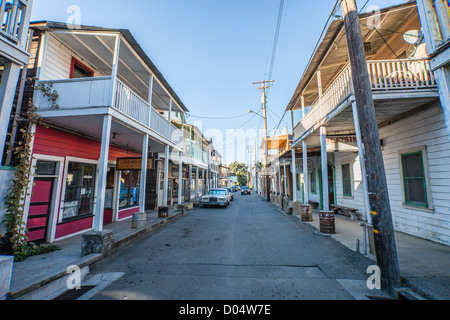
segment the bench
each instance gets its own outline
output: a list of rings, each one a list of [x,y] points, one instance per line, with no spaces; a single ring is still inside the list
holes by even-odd
[[[356,212],[359,210],[357,209],[341,206],[336,205],[332,205],[330,206],[335,213],[336,214],[341,214],[348,217],[352,220],[358,220]]]

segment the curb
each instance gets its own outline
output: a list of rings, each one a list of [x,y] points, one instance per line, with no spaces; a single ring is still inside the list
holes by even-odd
[[[141,237],[157,229],[167,223],[186,214],[178,211],[172,215],[157,222],[140,229],[131,229],[122,231],[114,235],[114,248],[112,254],[137,240]],[[45,288],[48,285],[67,276],[67,270],[55,270],[54,274],[49,276],[45,279],[39,280],[32,284],[15,292],[9,292],[7,300],[20,300],[30,294],[31,294],[37,290]],[[82,257],[74,261],[73,265],[77,265],[81,269],[86,268],[106,257],[102,254],[91,254],[85,257]]]

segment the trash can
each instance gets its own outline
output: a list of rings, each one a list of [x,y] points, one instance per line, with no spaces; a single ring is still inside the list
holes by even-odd
[[[312,214],[312,209],[311,205],[300,205],[300,209],[301,221],[308,222],[309,222],[313,221]]]
[[[158,210],[158,217],[160,218],[164,218],[168,217],[168,212],[169,208],[166,206],[164,207],[159,207]]]
[[[333,211],[319,211],[320,228],[320,232],[322,233],[329,234],[335,234],[335,216]]]

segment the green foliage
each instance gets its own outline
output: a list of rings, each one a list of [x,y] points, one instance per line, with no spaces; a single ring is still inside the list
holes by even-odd
[[[28,242],[26,235],[27,230],[24,221],[25,198],[30,195],[28,189],[31,182],[32,146],[34,135],[30,130],[33,125],[40,122],[40,120],[36,113],[36,107],[30,106],[21,116],[20,122],[26,123],[24,127],[20,128],[21,139],[14,148],[13,153],[17,160],[17,164],[14,169],[14,176],[12,180],[12,185],[6,198],[7,212],[5,216],[6,234],[0,237],[0,254],[14,255],[16,261],[20,261],[29,256],[56,250],[58,247],[52,245],[38,246],[32,242]],[[56,105],[56,101],[58,97],[57,93],[51,91],[51,86],[43,88],[36,87],[36,90],[43,90],[45,94],[53,100],[52,104]]]
[[[244,186],[246,186],[248,182],[247,178],[248,176],[248,170],[247,166],[243,163],[239,162],[234,161],[236,162],[232,162],[229,166],[231,172],[236,173],[237,177],[238,184]]]

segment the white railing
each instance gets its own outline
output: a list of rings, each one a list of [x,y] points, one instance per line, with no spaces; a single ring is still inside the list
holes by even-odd
[[[28,28],[30,16],[29,10],[31,10],[32,2],[31,0],[1,0],[0,9],[0,20],[2,24],[0,30],[0,34],[7,39],[17,45],[25,46],[26,39],[28,32]]]
[[[382,60],[378,61],[368,61],[368,67],[369,75],[372,85],[372,89],[377,90],[411,89],[425,88],[435,86],[436,82],[432,71],[431,70],[429,60]]]
[[[60,80],[42,81],[39,83],[48,87],[50,91],[59,93],[56,102],[58,110],[70,110],[79,109],[81,114],[89,113],[90,108],[111,107],[141,124],[151,129],[163,137],[180,146],[182,145],[182,132],[172,124],[149,104],[121,81],[116,79],[115,90],[113,95],[113,82],[111,77],[95,77],[91,78],[67,79]],[[41,111],[56,109],[52,102],[45,96],[43,90],[37,90],[35,94],[35,104],[38,110]]]
[[[389,60],[369,61],[367,62],[370,81],[374,92],[385,91],[411,90],[436,87],[436,82],[428,60],[420,59],[422,60]],[[351,68],[349,64],[347,65],[316,101],[312,106],[307,114],[297,125],[294,130],[295,138],[298,138],[326,116],[347,97],[354,92],[353,87]]]
[[[149,127],[150,127],[150,113],[152,109],[147,102],[140,97],[120,80],[116,80],[116,88],[113,101],[112,107],[118,110],[137,121]]]

